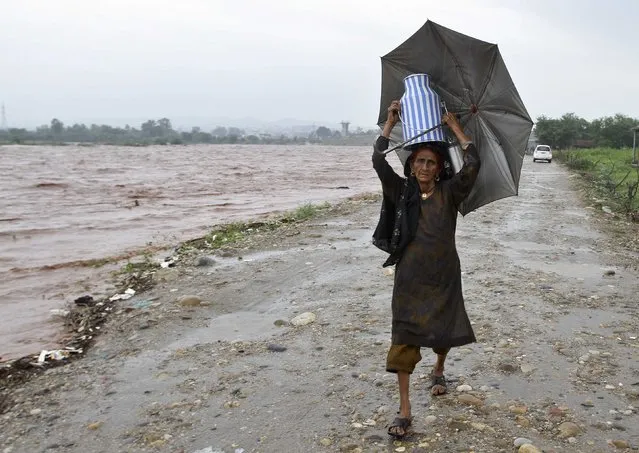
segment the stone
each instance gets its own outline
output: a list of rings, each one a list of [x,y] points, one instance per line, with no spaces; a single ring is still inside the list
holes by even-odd
[[[559,437],[564,439],[575,436],[581,433],[580,427],[576,424],[572,422],[565,422],[560,424],[558,428],[559,432]]]
[[[517,406],[513,405],[509,407],[509,411],[514,414],[521,415],[523,415],[527,413],[528,409],[526,406]]]
[[[627,449],[631,448],[630,444],[627,441],[623,440],[613,440],[609,443],[618,449]]]
[[[96,430],[100,428],[103,424],[102,420],[97,422],[95,422],[88,425],[87,428],[91,430]]]
[[[284,346],[272,343],[267,345],[267,350],[274,352],[284,352],[288,349]]]
[[[514,440],[514,446],[518,448],[525,444],[532,444],[533,442],[527,438],[519,437]]]
[[[613,385],[607,384],[606,386],[605,384],[605,389],[610,390],[614,390],[616,387]]]
[[[323,446],[327,447],[331,445],[332,445],[332,440],[328,438],[323,438],[318,442]]]
[[[498,368],[502,371],[508,373],[513,373],[517,371],[519,367],[514,365],[510,363],[501,363]]]
[[[159,269],[155,272],[154,279],[159,281],[168,282],[173,282],[179,280],[179,273],[177,269],[173,268],[162,268],[164,269]]]
[[[526,428],[527,428],[530,426],[531,422],[525,417],[521,415],[517,415],[515,418],[516,423],[520,426]]]
[[[523,374],[531,374],[535,369],[534,367],[528,364],[522,364],[520,368]]]
[[[215,259],[209,256],[200,256],[197,261],[196,266],[201,267],[206,267],[215,265],[216,263]]]
[[[424,422],[427,426],[428,425],[435,423],[437,421],[437,417],[433,415],[429,415],[424,418]]]
[[[473,390],[471,386],[467,384],[464,384],[460,385],[455,389],[459,392],[469,392]]]
[[[298,327],[307,325],[312,323],[316,321],[317,317],[314,313],[310,312],[305,312],[291,319],[290,323],[294,326]]]
[[[474,396],[470,394],[464,393],[457,397],[459,402],[469,405],[474,406],[481,406],[483,405],[483,401],[481,399]]]
[[[279,320],[274,321],[274,325],[277,327],[281,327],[288,326],[289,324],[289,322],[285,320],[277,319]]]
[[[524,444],[518,448],[518,453],[542,453],[542,451],[533,445],[531,444]]]
[[[33,409],[30,411],[30,415],[34,416],[38,415],[42,413],[42,409],[36,408],[37,409]]]
[[[203,303],[200,297],[192,295],[183,295],[177,299],[178,304],[179,304],[184,307],[194,307],[199,306]]]
[[[606,276],[614,276],[616,273],[616,271],[612,269],[609,269],[604,272],[605,277]]]
[[[594,407],[594,403],[590,400],[586,400],[580,404],[584,407],[585,407],[589,408]]]

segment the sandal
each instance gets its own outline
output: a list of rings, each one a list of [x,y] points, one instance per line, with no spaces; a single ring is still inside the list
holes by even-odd
[[[397,439],[402,439],[407,435],[412,424],[413,417],[401,418],[403,417],[396,417],[391,424],[388,429],[388,434],[393,437]],[[404,432],[400,434],[394,431],[398,428]]]
[[[431,374],[431,395],[436,396],[442,395],[446,393],[447,393],[447,385],[446,380],[444,376],[437,376],[433,374]],[[433,389],[436,385],[437,386],[443,387],[443,391],[442,391],[438,393],[433,393]]]

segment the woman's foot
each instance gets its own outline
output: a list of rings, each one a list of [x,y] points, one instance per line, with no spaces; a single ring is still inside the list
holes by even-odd
[[[441,395],[447,393],[447,387],[446,380],[444,376],[444,368],[436,366],[433,370],[431,374],[431,395],[436,396]]]
[[[398,417],[395,418],[391,424],[388,429],[388,434],[394,437],[399,438],[403,437],[407,434],[410,427],[412,423],[413,418],[411,414],[411,407],[409,402],[402,404],[400,402],[400,409],[398,413]]]
[[[410,428],[412,424],[413,416],[407,417],[396,417],[391,424],[388,429],[388,434],[393,437],[400,439],[406,436],[409,432]]]

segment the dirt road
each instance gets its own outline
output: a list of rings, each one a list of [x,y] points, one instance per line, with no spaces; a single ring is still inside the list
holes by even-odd
[[[270,233],[258,233],[246,248],[214,257],[214,265],[201,267],[184,263],[163,273],[164,283],[123,303],[132,309],[113,317],[86,358],[49,371],[12,391],[12,402],[0,419],[0,452],[218,452],[287,452],[360,451],[511,452],[526,439],[541,451],[600,452],[639,446],[639,286],[638,255],[619,244],[620,239],[599,230],[607,224],[579,200],[569,173],[556,164],[534,164],[527,159],[523,170],[520,196],[497,202],[459,220],[457,243],[462,264],[466,305],[479,343],[451,351],[445,372],[451,381],[447,396],[429,397],[427,376],[435,358],[427,350],[411,381],[415,433],[404,442],[390,442],[385,429],[398,407],[395,376],[384,372],[385,356],[389,343],[392,276],[380,267],[386,256],[369,243],[378,215],[379,201],[357,200],[325,217]],[[184,308],[174,301],[181,295],[196,295],[211,305]],[[312,323],[295,327],[287,322],[306,311],[317,316]]]

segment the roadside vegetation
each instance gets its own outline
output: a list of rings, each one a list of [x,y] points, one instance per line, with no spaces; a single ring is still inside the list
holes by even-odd
[[[574,149],[554,151],[554,157],[561,162],[565,163],[567,167],[579,173],[587,183],[586,188],[590,195],[604,200],[606,204],[611,210],[625,215],[635,221],[639,221],[639,168],[632,166],[632,150],[625,148],[618,149],[610,148],[595,148],[593,149]]]

